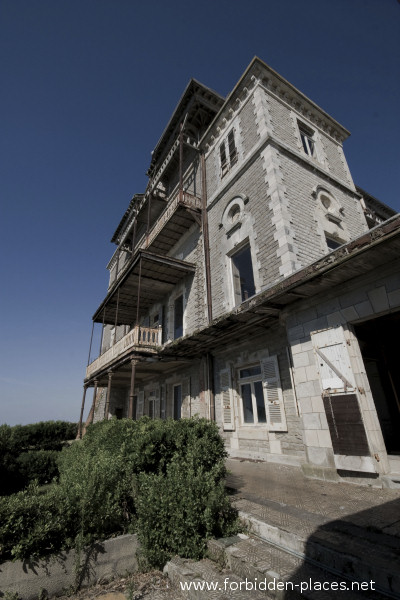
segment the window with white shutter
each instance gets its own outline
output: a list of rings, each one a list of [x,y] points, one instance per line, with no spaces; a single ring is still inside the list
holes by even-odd
[[[262,377],[268,425],[269,431],[287,431],[286,417],[285,412],[277,356],[275,355],[262,360],[261,365]]]
[[[224,369],[220,371],[220,389],[222,412],[222,422],[224,430],[235,430],[234,417],[233,394],[230,369]]]
[[[242,421],[243,425],[248,425],[265,426],[272,431],[287,431],[286,420],[277,357],[273,356],[262,360],[258,363],[239,369],[239,387],[241,402]]]

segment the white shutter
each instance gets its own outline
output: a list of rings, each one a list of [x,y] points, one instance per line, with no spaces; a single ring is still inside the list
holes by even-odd
[[[224,430],[235,430],[234,416],[233,397],[233,393],[231,381],[231,376],[230,369],[222,369],[220,372],[220,392],[222,412],[222,424]]]
[[[271,357],[264,359],[260,362],[263,382],[264,397],[266,401],[267,420],[270,431],[287,431],[286,419],[282,392],[279,371],[277,356],[271,356]]]
[[[166,418],[166,394],[165,385],[160,386],[160,415],[161,419],[165,420]]]
[[[144,391],[140,391],[138,395],[137,412],[137,419],[139,419],[143,416],[144,402]]]
[[[331,393],[350,389],[354,389],[354,383],[350,360],[342,327],[337,327],[311,334],[314,348],[316,352],[316,358],[323,390],[330,390]]]
[[[158,419],[160,418],[160,388],[157,388],[155,392],[154,407],[154,411],[153,418]]]

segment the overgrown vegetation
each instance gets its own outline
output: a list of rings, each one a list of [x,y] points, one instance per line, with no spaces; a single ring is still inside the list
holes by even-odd
[[[62,451],[59,466],[60,474],[58,484],[41,494],[36,484],[10,497],[0,499],[0,549],[2,559],[37,557],[72,547],[80,548],[96,540],[121,533],[137,531],[142,547],[143,557],[149,565],[162,566],[173,553],[197,559],[204,553],[206,539],[212,536],[230,535],[237,526],[236,515],[230,505],[223,483],[225,472],[224,461],[226,454],[216,425],[202,419],[158,421],[144,417],[140,421],[112,420],[91,425],[83,439]]]
[[[7,495],[19,491],[35,480],[40,484],[49,482],[58,475],[57,462],[60,450],[67,440],[75,439],[77,432],[77,424],[61,421],[47,421],[25,426],[19,425],[12,427],[5,425],[0,425],[0,495]]]

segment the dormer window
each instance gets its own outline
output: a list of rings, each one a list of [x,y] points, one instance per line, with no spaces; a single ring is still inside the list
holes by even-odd
[[[298,122],[300,136],[304,152],[311,157],[315,157],[316,155],[315,146],[314,131],[303,123]]]
[[[222,178],[236,163],[238,159],[238,153],[235,141],[235,133],[233,128],[227,136],[220,145],[219,150],[220,155],[221,171]]]

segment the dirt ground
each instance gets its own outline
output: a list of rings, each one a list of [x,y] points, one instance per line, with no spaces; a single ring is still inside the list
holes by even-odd
[[[74,594],[66,596],[58,597],[58,600],[142,600],[177,600],[182,598],[179,590],[171,586],[171,581],[159,571],[152,571],[148,573],[138,573],[123,578],[119,578],[112,581],[102,580],[96,585],[89,588],[85,588]]]

